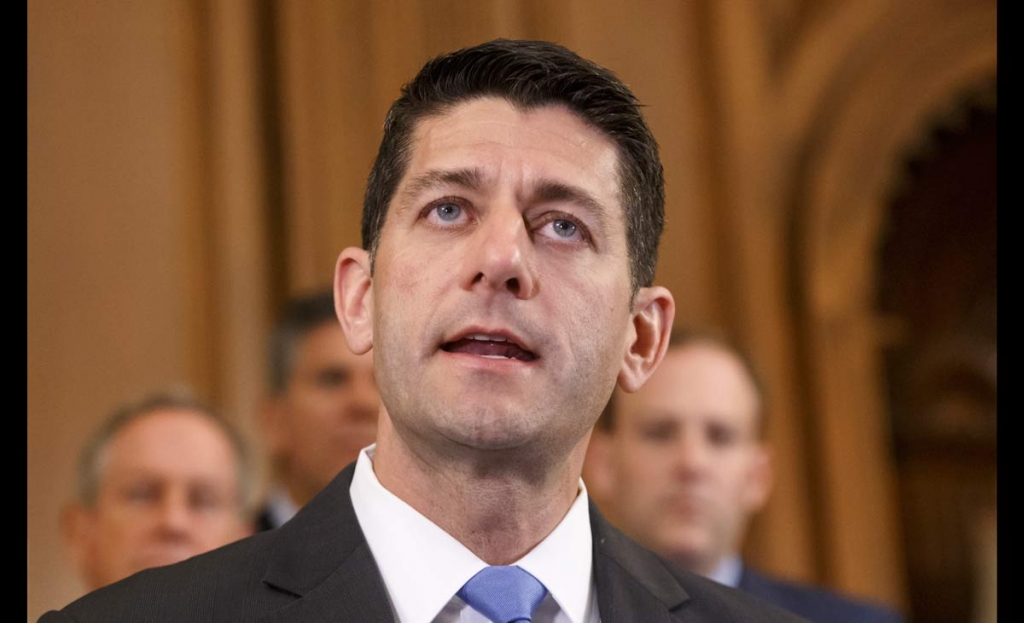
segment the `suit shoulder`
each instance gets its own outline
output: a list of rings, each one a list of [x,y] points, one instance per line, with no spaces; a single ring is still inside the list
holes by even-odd
[[[642,592],[689,621],[721,621],[771,623],[808,623],[796,615],[741,591],[717,583],[687,571],[637,543],[595,513],[595,559],[598,582],[598,598],[602,605],[602,620],[606,615],[619,613],[617,608],[625,608],[627,604],[650,603],[639,596]]]
[[[802,583],[780,579],[746,568],[740,585],[742,589],[754,595],[797,613],[811,620],[832,623],[901,623],[903,619],[899,613],[882,605],[840,594],[836,592]]]
[[[777,605],[741,590],[730,587],[696,574],[685,571],[670,561],[662,559],[692,599],[695,608],[715,614],[713,620],[726,620],[789,623],[811,623],[800,615]],[[718,612],[729,616],[726,619]]]

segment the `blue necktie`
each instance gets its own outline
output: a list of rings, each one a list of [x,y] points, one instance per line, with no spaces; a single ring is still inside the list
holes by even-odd
[[[530,623],[533,612],[543,599],[547,591],[543,584],[525,570],[517,566],[491,566],[483,569],[467,582],[457,593],[462,600],[495,623]]]

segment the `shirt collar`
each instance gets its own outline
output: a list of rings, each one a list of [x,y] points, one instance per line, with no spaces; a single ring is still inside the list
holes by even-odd
[[[712,580],[733,588],[738,587],[742,572],[742,563],[740,558],[735,555],[729,555],[720,560],[717,566],[708,576]]]
[[[429,623],[445,607],[462,585],[487,565],[457,540],[382,486],[373,471],[372,459],[374,444],[359,453],[350,492],[355,513],[383,578],[396,618],[403,623]],[[547,537],[516,563],[545,585],[551,596],[574,623],[584,622],[591,595],[592,543],[586,487],[580,479],[579,493],[565,517]]]
[[[278,527],[290,520],[299,511],[298,507],[284,488],[275,488],[269,496],[266,509],[273,526]]]

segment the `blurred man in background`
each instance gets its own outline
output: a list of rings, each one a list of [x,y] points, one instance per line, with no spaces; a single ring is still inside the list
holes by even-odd
[[[246,510],[254,489],[246,447],[235,429],[190,394],[181,390],[154,394],[118,409],[93,435],[80,456],[76,499],[62,511],[61,530],[86,588],[92,590],[114,582],[143,569],[177,562],[236,540],[252,532]]]
[[[744,564],[740,552],[750,518],[766,504],[772,484],[771,456],[763,438],[764,418],[763,392],[751,360],[726,340],[710,333],[674,331],[663,364],[637,393],[615,392],[591,439],[585,474],[596,498],[614,523],[638,541],[687,569],[733,587],[737,587],[819,623],[892,622],[900,620],[896,613],[815,588],[788,583],[759,573]]]
[[[379,400],[373,373],[372,354],[354,355],[348,346],[336,315],[332,290],[324,290],[293,299],[287,303],[271,337],[269,364],[270,394],[262,409],[262,427],[267,451],[272,463],[273,479],[267,503],[257,516],[257,529],[265,530],[278,527],[287,521],[343,468],[357,458],[360,449],[374,443]]]

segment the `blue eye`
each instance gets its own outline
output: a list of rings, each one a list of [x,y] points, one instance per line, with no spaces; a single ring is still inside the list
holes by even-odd
[[[451,203],[444,203],[439,205],[435,208],[435,212],[442,221],[446,221],[448,222],[456,220],[461,214],[461,209],[458,205]]]
[[[552,222],[553,228],[557,236],[564,238],[569,238],[576,234],[577,228],[576,224],[571,221],[563,219],[559,219]]]

